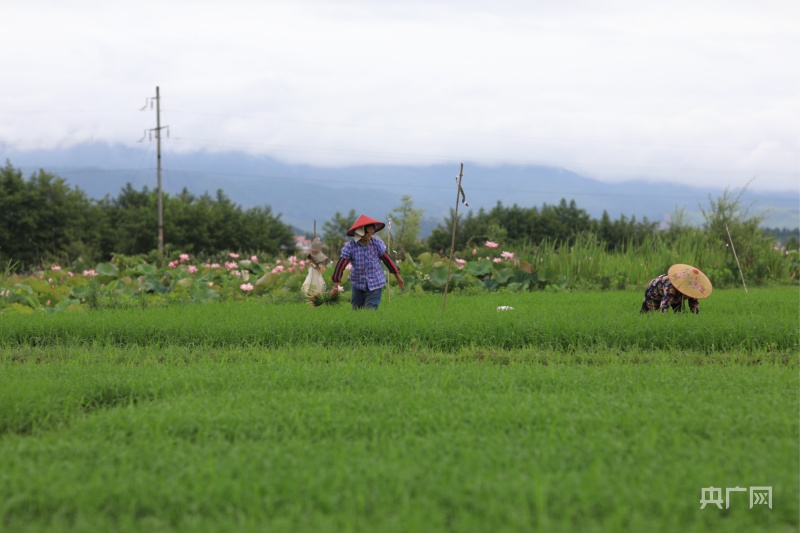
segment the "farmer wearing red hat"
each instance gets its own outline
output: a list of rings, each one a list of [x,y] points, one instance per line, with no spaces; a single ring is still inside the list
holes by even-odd
[[[341,279],[347,265],[351,264],[350,280],[352,287],[352,295],[351,302],[353,309],[373,309],[377,310],[381,300],[382,290],[387,282],[381,267],[382,261],[395,276],[400,287],[404,288],[404,281],[397,266],[389,255],[385,243],[374,234],[384,228],[385,224],[362,214],[347,232],[347,236],[354,237],[342,249],[331,279],[335,283],[331,293],[332,298],[338,294],[337,286]]]

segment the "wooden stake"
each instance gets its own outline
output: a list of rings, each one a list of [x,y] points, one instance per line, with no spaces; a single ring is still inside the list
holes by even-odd
[[[387,252],[390,256],[392,255],[391,236],[391,217],[389,217],[389,223],[387,241]],[[388,269],[385,274],[386,278],[386,285],[387,289],[390,289],[391,284]],[[387,291],[387,302],[391,302],[391,290],[388,290]],[[395,255],[395,263],[398,259]]]
[[[743,274],[732,240],[728,227],[727,223],[725,224],[727,235],[728,233],[729,240],[740,274],[744,288],[745,292],[748,293],[747,289],[743,275]]]
[[[461,163],[459,175],[457,179],[457,187],[455,211],[453,224],[453,228],[449,261],[443,300],[442,312],[442,316],[444,315],[446,303],[446,299],[449,283],[452,262],[453,262],[457,223],[459,199],[462,189],[461,185],[463,174],[463,163]]]

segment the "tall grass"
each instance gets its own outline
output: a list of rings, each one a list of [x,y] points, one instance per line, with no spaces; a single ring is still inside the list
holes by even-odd
[[[657,275],[666,273],[669,267],[676,263],[686,263],[698,267],[706,273],[717,288],[732,288],[741,285],[739,272],[735,265],[732,250],[728,247],[719,245],[701,232],[686,232],[675,237],[668,238],[661,234],[647,234],[640,244],[630,239],[619,251],[607,252],[605,245],[592,234],[579,235],[574,243],[567,245],[547,240],[538,245],[527,245],[520,248],[517,255],[552,280],[561,279],[572,286],[591,285],[607,289],[620,289],[628,287],[642,287]],[[765,244],[757,256],[761,259],[753,269],[744,272],[745,280],[749,280],[751,285],[758,285],[767,281],[780,282],[797,282],[800,262],[796,254],[790,255],[772,249],[771,245]]]

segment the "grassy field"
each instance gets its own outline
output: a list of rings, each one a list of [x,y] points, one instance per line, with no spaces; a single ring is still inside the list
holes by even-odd
[[[378,313],[354,312],[344,305],[313,309],[299,304],[269,305],[251,302],[0,318],[0,528],[10,531],[533,531],[796,531],[800,522],[800,377],[800,291],[785,289],[717,292],[701,305],[701,315],[639,315],[639,292],[449,295],[443,317],[441,296],[391,296]],[[774,506],[749,506],[749,493],[731,492],[729,509],[699,505],[703,489],[772,486]],[[513,305],[514,311],[497,312],[498,305]]]

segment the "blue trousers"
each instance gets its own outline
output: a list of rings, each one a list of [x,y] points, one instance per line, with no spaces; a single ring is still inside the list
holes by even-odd
[[[352,286],[351,304],[353,309],[368,309],[377,310],[380,304],[382,295],[382,288],[375,289],[370,291],[358,289]]]

